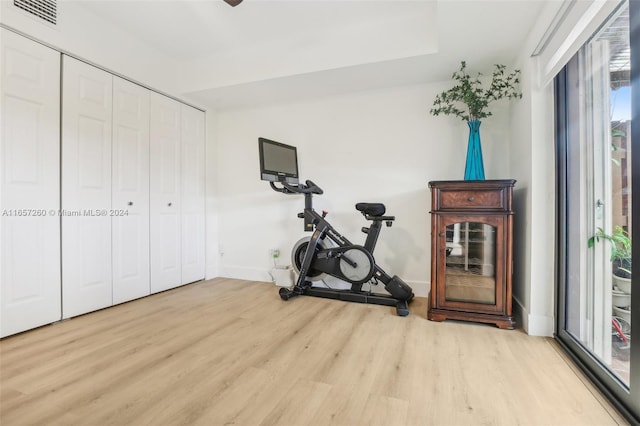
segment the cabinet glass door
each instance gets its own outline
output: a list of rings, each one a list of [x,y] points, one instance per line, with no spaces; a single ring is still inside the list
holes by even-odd
[[[490,225],[476,222],[460,222],[446,226],[445,301],[496,305],[496,228]]]

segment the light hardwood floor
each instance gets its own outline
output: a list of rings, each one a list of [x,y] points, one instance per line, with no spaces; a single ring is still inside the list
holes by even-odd
[[[437,323],[426,320],[426,299],[414,300],[409,318],[396,317],[394,308],[303,297],[283,303],[272,284],[218,278],[173,290],[0,340],[0,425],[24,425],[360,425],[612,425],[625,423],[570,365],[551,339],[526,336],[522,331],[501,330],[492,326],[450,321]]]

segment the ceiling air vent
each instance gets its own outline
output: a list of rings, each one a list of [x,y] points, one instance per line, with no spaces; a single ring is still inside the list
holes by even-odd
[[[19,8],[24,10],[32,14],[45,21],[55,25],[57,16],[57,0],[14,0],[14,5]]]

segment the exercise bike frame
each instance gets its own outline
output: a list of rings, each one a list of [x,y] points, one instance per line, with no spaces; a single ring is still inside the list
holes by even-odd
[[[304,257],[301,262],[298,279],[292,289],[284,288],[280,289],[280,295],[283,300],[302,295],[306,295],[362,303],[395,306],[398,315],[405,316],[409,314],[408,304],[414,296],[411,288],[398,277],[389,275],[375,263],[373,253],[384,220],[389,227],[395,218],[391,216],[370,216],[364,213],[365,217],[373,222],[370,227],[361,229],[368,235],[364,246],[355,245],[333,228],[325,218],[326,212],[320,214],[313,209],[312,200],[313,194],[323,194],[322,190],[312,182],[307,180],[305,185],[294,186],[283,182],[283,188],[276,187],[274,183],[270,182],[272,189],[286,194],[301,193],[305,195],[305,210],[297,216],[304,219],[304,230],[313,233],[307,245]],[[345,254],[350,250],[356,250],[366,254],[371,267],[366,275],[357,280],[352,280],[340,272],[339,264],[342,260],[355,267],[355,262]],[[352,284],[350,290],[343,290],[315,287],[307,279],[311,270],[324,272]],[[391,296],[362,291],[362,285],[373,279],[381,281]],[[337,247],[323,248],[319,247],[320,241],[327,238],[334,242]]]

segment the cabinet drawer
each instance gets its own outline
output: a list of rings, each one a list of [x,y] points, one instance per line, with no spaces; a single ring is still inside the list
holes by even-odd
[[[504,192],[502,189],[496,189],[492,190],[439,190],[439,209],[447,209],[502,210],[506,210]]]

